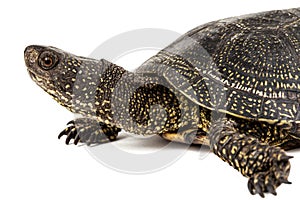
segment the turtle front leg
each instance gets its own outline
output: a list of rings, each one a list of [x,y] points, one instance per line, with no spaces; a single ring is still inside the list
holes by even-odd
[[[59,134],[58,139],[65,135],[67,136],[65,142],[67,144],[69,144],[72,139],[74,140],[74,144],[77,146],[78,142],[85,143],[88,145],[93,144],[98,144],[106,142],[115,140],[117,138],[118,134],[121,130],[121,129],[114,126],[111,126],[104,123],[98,122],[97,120],[89,118],[78,118],[76,119],[71,121],[67,124],[68,126]]]
[[[276,188],[283,183],[290,184],[288,177],[290,170],[290,165],[289,160],[291,157],[286,155],[284,151],[278,147],[271,146],[262,143],[256,138],[244,134],[240,134],[233,121],[226,119],[218,122],[212,125],[210,135],[210,145],[214,153],[223,160],[227,162],[245,176],[249,178],[248,183],[248,188],[251,194],[258,194],[262,197],[264,197],[264,193],[271,193],[276,195]]]

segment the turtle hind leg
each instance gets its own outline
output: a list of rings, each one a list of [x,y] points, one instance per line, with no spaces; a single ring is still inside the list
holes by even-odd
[[[67,136],[65,142],[67,144],[69,144],[72,139],[73,141],[76,146],[79,142],[84,143],[88,145],[93,144],[98,144],[116,140],[118,134],[121,130],[121,129],[114,126],[111,126],[104,123],[98,122],[97,120],[89,118],[78,118],[76,119],[71,121],[67,124],[68,126],[58,135],[58,139],[65,135]]]
[[[271,193],[276,195],[276,188],[283,183],[291,183],[286,179],[288,179],[290,168],[289,160],[291,157],[286,155],[284,151],[278,147],[271,146],[260,142],[257,138],[244,134],[240,134],[238,129],[235,128],[235,122],[228,119],[224,119],[212,124],[211,130],[209,135],[211,148],[216,155],[239,171],[245,176],[249,178],[248,183],[248,188],[251,194],[258,194],[262,197],[264,197],[264,193]]]

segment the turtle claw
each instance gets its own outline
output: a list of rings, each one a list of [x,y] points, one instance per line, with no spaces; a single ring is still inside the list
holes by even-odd
[[[274,187],[275,186],[267,186],[267,191],[268,189],[269,193],[273,194],[275,197],[277,194],[277,193]]]
[[[266,197],[264,195],[265,190],[264,185],[264,181],[265,183],[263,175],[259,173],[260,174],[257,174],[250,178],[248,182],[248,188],[249,190],[252,195],[259,194],[262,198]]]
[[[68,122],[67,125],[75,125],[75,121],[73,120],[72,120]]]
[[[70,143],[71,139],[74,139],[76,137],[77,133],[76,129],[75,128],[71,128],[71,129],[68,134],[66,139],[65,142],[67,145]]]
[[[69,141],[74,138],[77,134],[77,132],[75,128],[70,126],[66,128],[58,135],[58,139],[59,139],[63,136],[65,135],[67,136],[65,142],[67,145],[71,142]]]
[[[79,135],[75,135],[77,136],[74,138],[74,144],[77,145],[79,143],[80,139]]]
[[[259,195],[263,198],[265,197],[261,186],[257,186],[259,187],[256,187],[256,190]]]
[[[58,140],[59,139],[63,136],[65,135],[69,135],[70,131],[71,133],[71,129],[72,128],[68,127],[66,128],[62,131],[61,132],[58,136]]]
[[[281,183],[287,184],[291,184],[293,183],[287,180],[282,180]]]
[[[288,161],[288,160],[293,158],[293,156],[292,156],[285,155],[281,157],[281,161]]]

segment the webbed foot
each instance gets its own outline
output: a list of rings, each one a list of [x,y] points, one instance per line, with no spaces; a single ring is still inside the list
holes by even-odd
[[[278,155],[276,160],[273,161],[273,165],[269,170],[261,172],[258,172],[252,175],[249,179],[248,184],[248,188],[250,192],[252,195],[257,194],[258,194],[262,197],[264,197],[264,193],[270,193],[274,195],[278,195],[277,194],[275,189],[283,183],[287,184],[291,184],[292,183],[288,181],[289,170],[290,172],[290,166],[289,159],[293,157],[289,156],[286,156],[286,155],[282,153],[282,156]],[[270,159],[275,159],[274,157]]]
[[[65,142],[68,145],[73,138],[73,141],[76,146],[79,142],[84,143],[88,145],[93,144],[97,144],[104,143],[110,141],[116,140],[118,134],[121,130],[121,129],[114,126],[111,126],[104,123],[98,122],[97,120],[89,118],[79,118],[69,122],[67,128],[66,128],[58,135],[58,139],[65,135],[67,136]]]

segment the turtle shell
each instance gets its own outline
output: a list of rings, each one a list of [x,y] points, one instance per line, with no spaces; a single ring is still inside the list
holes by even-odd
[[[273,123],[280,121],[300,121],[299,103],[300,99],[300,9],[290,9],[265,12],[211,22],[198,27],[183,35],[170,45],[144,63],[136,72],[143,73],[155,73],[164,77],[167,81],[195,103],[211,110],[217,110],[241,118],[251,119]]]

